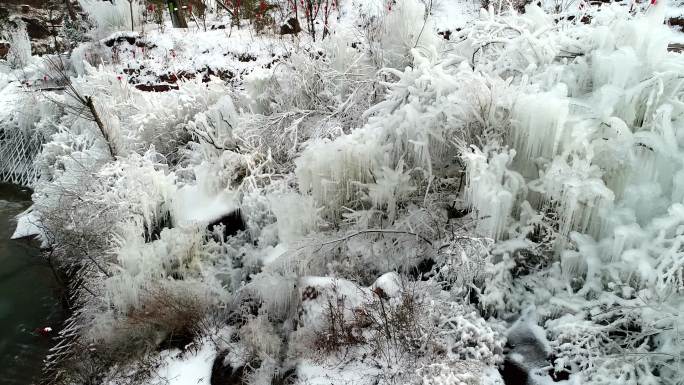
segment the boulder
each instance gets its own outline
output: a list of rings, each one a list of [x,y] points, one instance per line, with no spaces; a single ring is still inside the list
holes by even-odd
[[[293,34],[297,34],[302,31],[300,24],[298,20],[298,19],[293,17],[289,19],[286,23],[281,26],[280,30],[280,34],[283,35]]]
[[[10,44],[7,42],[0,42],[0,60],[6,60],[10,49]]]
[[[218,354],[213,363],[210,380],[210,385],[237,385],[246,383],[245,379],[243,378],[245,373],[245,367],[243,366],[236,368],[232,367],[227,361],[226,358],[229,352],[227,350]]]

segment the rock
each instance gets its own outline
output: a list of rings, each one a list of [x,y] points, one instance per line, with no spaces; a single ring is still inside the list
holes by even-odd
[[[136,84],[135,87],[137,89],[146,92],[167,92],[173,90],[177,90],[179,89],[178,85],[170,84]]]
[[[139,46],[135,43],[137,43],[140,36],[136,33],[130,32],[132,33],[122,34],[110,38],[104,41],[104,44],[108,47],[113,47],[115,44],[118,45],[122,44],[124,41],[130,45],[134,45]],[[144,42],[142,45],[144,46]]]
[[[504,381],[505,385],[527,385],[529,377],[526,369],[522,367],[516,362],[508,357],[506,357],[503,367],[500,372],[501,375]]]
[[[506,385],[539,385],[556,382],[563,383],[570,379],[569,373],[564,372],[556,373],[548,370],[553,360],[549,343],[545,335],[545,330],[537,324],[536,310],[533,305],[522,311],[521,316],[511,327],[508,332],[507,350],[504,364],[500,372]]]
[[[667,50],[670,52],[684,52],[684,44],[678,43],[670,43],[668,46]],[[0,53],[0,58],[2,58],[1,54],[1,50]]]
[[[241,62],[245,62],[256,61],[257,59],[256,57],[248,53],[241,53],[234,56]]]
[[[298,327],[307,332],[316,333],[325,330],[328,324],[330,312],[330,304],[336,304],[341,317],[351,326],[361,326],[359,321],[365,310],[365,306],[373,301],[376,294],[369,288],[360,286],[351,281],[340,278],[305,276],[300,278],[297,284],[300,301],[297,323]]]
[[[10,49],[10,44],[7,42],[0,42],[0,60],[6,60]]]
[[[47,1],[17,0],[0,0],[0,22],[7,29],[17,28],[19,24],[25,25],[26,31],[31,42],[32,52],[33,55],[40,55],[64,49],[64,45],[60,43],[60,38],[54,39],[63,23],[65,12],[60,2],[59,7],[55,4]]]
[[[293,17],[289,19],[286,23],[281,26],[280,30],[280,34],[283,35],[294,34],[298,34],[302,30],[300,25],[298,19]]]
[[[236,234],[240,231],[244,231],[246,229],[246,225],[239,209],[238,209],[212,222],[208,225],[208,229],[212,231],[215,226],[222,225],[224,226],[223,230],[223,234],[225,237],[232,236]]]
[[[37,18],[31,17],[20,17],[26,25],[26,30],[29,36],[33,40],[37,40],[44,39],[48,37],[52,36],[52,32],[46,21]]]
[[[395,272],[388,272],[379,277],[373,284],[370,288],[381,298],[386,299],[400,297],[403,292],[401,279],[399,275]]]
[[[247,383],[244,378],[245,370],[244,366],[236,368],[233,368],[230,364],[226,363],[226,358],[229,352],[226,350],[217,355],[213,363],[210,380],[210,385],[239,385]]]
[[[425,281],[429,279],[433,272],[433,268],[434,268],[436,264],[435,260],[431,258],[427,258],[422,260],[416,265],[409,268],[407,272],[414,280],[420,280]]]
[[[676,29],[680,31],[684,31],[684,17],[680,16],[678,17],[674,17],[670,18],[667,20],[667,24]]]

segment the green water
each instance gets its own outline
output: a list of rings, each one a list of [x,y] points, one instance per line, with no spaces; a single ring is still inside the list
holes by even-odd
[[[61,307],[56,295],[57,285],[51,270],[41,256],[38,245],[35,241],[19,240],[10,240],[16,224],[13,218],[30,206],[30,192],[12,185],[0,184],[0,385],[28,385],[38,381],[43,361],[52,343],[51,337],[35,335],[34,329],[49,326],[56,331],[60,320]]]

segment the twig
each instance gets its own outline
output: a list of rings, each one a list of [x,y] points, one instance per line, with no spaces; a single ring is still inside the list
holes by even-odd
[[[364,230],[353,233],[344,237],[322,243],[319,246],[323,246],[334,243],[345,241],[357,236],[372,233],[381,233],[396,234],[409,235],[414,236],[427,243],[431,246],[433,246],[432,242],[426,238],[416,233],[411,232],[407,231],[386,229],[367,229],[369,230]]]

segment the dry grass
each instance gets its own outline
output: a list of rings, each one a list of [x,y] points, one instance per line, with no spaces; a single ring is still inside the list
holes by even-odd
[[[163,349],[176,347],[182,350],[196,339],[200,331],[209,307],[208,303],[202,299],[195,296],[176,292],[163,288],[156,288],[148,291],[142,297],[142,304],[129,312],[126,316],[127,324],[131,327],[145,329],[162,333],[167,336],[159,347]]]

